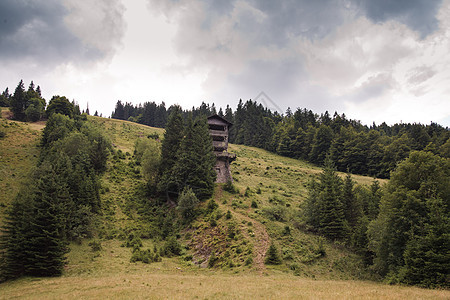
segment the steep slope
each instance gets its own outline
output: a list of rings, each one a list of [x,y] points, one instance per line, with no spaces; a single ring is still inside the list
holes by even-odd
[[[306,197],[308,181],[320,172],[319,168],[303,162],[278,156],[260,149],[231,144],[230,150],[238,155],[237,161],[231,165],[237,191],[231,192],[223,185],[217,185],[213,199],[219,208],[208,214],[209,201],[202,203],[203,212],[192,225],[183,229],[178,240],[183,246],[182,257],[166,258],[153,264],[131,263],[131,248],[121,247],[130,232],[140,234],[144,248],[162,247],[164,243],[159,237],[152,237],[152,233],[159,229],[146,222],[140,204],[143,200],[151,202],[142,192],[145,182],[141,174],[140,166],[136,165],[133,158],[134,142],[139,138],[162,136],[164,130],[139,125],[130,122],[90,117],[90,121],[101,127],[114,144],[114,151],[108,162],[108,169],[102,179],[102,214],[97,226],[96,244],[89,240],[73,243],[64,275],[60,278],[24,279],[0,285],[1,298],[23,297],[27,298],[62,297],[112,297],[135,298],[152,296],[166,298],[188,298],[192,297],[213,298],[268,298],[296,298],[300,295],[324,298],[348,297],[365,298],[375,297],[410,298],[448,298],[448,291],[428,291],[415,288],[393,287],[358,281],[325,281],[317,279],[349,279],[364,278],[368,276],[358,257],[341,245],[328,242],[310,233],[305,229],[300,215],[302,203]],[[9,157],[9,167],[1,170],[8,170],[21,162],[25,164],[21,172],[15,170],[16,178],[20,174],[26,178],[26,170],[34,165],[38,151],[39,130],[25,124],[11,125],[9,121],[2,121],[8,124],[8,140],[0,140],[2,156]],[[276,244],[284,263],[278,266],[267,266],[263,263],[270,243]],[[373,179],[354,175],[355,180],[362,184],[369,184]],[[13,140],[29,134],[28,142],[14,144]],[[213,251],[216,258],[212,268],[198,268],[208,266]],[[1,179],[15,181],[11,174]],[[295,278],[292,274],[316,279]],[[6,188],[1,186],[2,196]]]
[[[39,154],[39,150],[38,146],[40,141],[41,131],[45,125],[43,122],[27,123],[9,120],[9,109],[2,107],[2,118],[0,118],[0,130],[4,135],[0,140],[0,224],[6,208],[11,202],[16,195],[22,185],[26,183],[31,169],[35,166]]]

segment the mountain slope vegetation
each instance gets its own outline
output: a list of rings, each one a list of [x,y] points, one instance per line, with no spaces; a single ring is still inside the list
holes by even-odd
[[[192,297],[199,295],[220,298],[239,296],[232,291],[241,279],[247,282],[240,295],[244,297],[254,295],[258,288],[254,283],[263,280],[271,290],[263,289],[266,293],[261,295],[284,295],[288,298],[298,296],[299,292],[317,296],[315,292],[302,290],[302,286],[307,285],[324,290],[326,285],[335,287],[334,291],[322,292],[324,299],[346,294],[369,296],[367,292],[362,291],[372,284],[355,281],[355,286],[349,282],[351,289],[339,287],[340,281],[322,281],[327,279],[340,280],[376,279],[364,262],[364,258],[343,243],[330,241],[322,237],[304,221],[303,210],[311,180],[318,179],[322,169],[304,161],[277,155],[262,149],[240,145],[230,145],[230,152],[236,153],[238,158],[232,165],[234,184],[216,185],[212,199],[201,202],[196,210],[195,219],[189,224],[180,223],[177,219],[178,209],[171,203],[148,195],[148,179],[144,175],[142,163],[137,158],[138,141],[162,140],[164,130],[125,121],[87,116],[88,122],[100,130],[112,142],[112,149],[107,161],[105,172],[100,178],[100,212],[93,222],[92,237],[72,241],[61,279],[39,279],[44,287],[40,293],[33,295],[31,290],[18,293],[22,285],[31,283],[28,278],[0,285],[7,296],[43,297],[52,291],[60,295],[95,296],[94,290],[103,291],[99,286],[108,286],[125,297],[136,295],[136,291],[143,293],[157,293],[163,297],[181,297],[180,290],[190,291]],[[418,289],[393,288],[374,284],[371,288],[379,290],[386,295],[445,298],[449,294],[444,291],[431,292]],[[29,165],[34,165],[36,158],[29,155],[37,150],[36,139],[29,142],[26,157],[31,160]],[[267,263],[268,250],[273,245],[281,265]],[[370,186],[373,182],[373,178],[352,174],[352,179],[359,184]],[[32,135],[40,136],[39,127],[32,127]],[[76,292],[81,282],[89,287]],[[217,281],[225,282],[224,286],[213,285]],[[118,283],[126,282],[134,291]],[[377,180],[382,187],[387,181]],[[341,178],[345,179],[345,173],[337,173]],[[174,286],[169,283],[172,279],[178,283]],[[7,207],[13,196],[5,201]],[[307,277],[318,281],[307,281]],[[260,277],[263,273],[270,277]],[[23,127],[34,126],[18,124]],[[56,283],[57,289],[51,288]]]

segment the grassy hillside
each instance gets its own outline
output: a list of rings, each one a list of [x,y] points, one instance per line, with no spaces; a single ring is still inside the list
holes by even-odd
[[[214,213],[208,213],[208,202],[202,203],[204,211],[191,226],[180,233],[179,241],[183,246],[182,256],[171,258],[149,264],[129,262],[132,254],[131,249],[122,246],[130,233],[141,236],[144,248],[161,248],[165,242],[153,234],[161,229],[148,225],[142,210],[144,203],[153,201],[142,193],[146,182],[142,177],[140,166],[135,163],[133,153],[135,140],[157,134],[162,138],[163,130],[129,122],[95,117],[89,117],[90,121],[101,127],[112,142],[114,150],[108,161],[108,168],[102,179],[102,214],[97,223],[97,235],[94,240],[102,245],[96,248],[91,239],[72,244],[64,274],[61,278],[25,278],[0,285],[0,299],[23,298],[27,299],[58,298],[171,298],[175,299],[198,298],[226,299],[231,298],[363,298],[376,299],[422,298],[443,299],[450,297],[449,291],[433,291],[409,287],[389,286],[367,281],[358,281],[370,277],[359,258],[341,245],[332,243],[305,231],[300,215],[301,205],[307,195],[306,186],[309,180],[320,172],[319,168],[297,160],[281,157],[260,149],[231,144],[231,151],[237,154],[238,159],[231,165],[237,191],[233,192],[225,191],[223,184],[216,187],[213,198],[219,207]],[[42,125],[24,124],[3,120],[1,124],[7,124],[7,136],[1,141],[2,158],[8,156],[8,165],[1,164],[2,172],[14,172],[16,178],[26,179],[28,171],[35,163],[38,152],[37,143]],[[20,183],[9,174],[2,176],[1,194],[6,207],[18,189]],[[276,245],[283,259],[283,265],[267,267],[264,263],[265,253],[272,242]],[[373,179],[361,176],[354,176],[356,182],[369,185]],[[213,254],[215,258],[214,268],[207,268]],[[12,188],[7,194],[3,193],[7,188]]]
[[[1,108],[2,119],[0,117],[0,131],[4,133],[4,137],[0,139],[0,222],[6,208],[19,190],[20,186],[26,183],[31,169],[35,166],[39,152],[39,144],[42,128],[46,125],[42,122],[32,123],[26,123],[8,120],[9,113],[9,109],[5,108]]]

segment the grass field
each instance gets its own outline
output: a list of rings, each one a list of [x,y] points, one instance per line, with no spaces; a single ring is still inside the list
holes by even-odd
[[[143,226],[132,198],[144,182],[138,166],[134,165],[132,156],[136,140],[156,133],[162,138],[163,130],[124,121],[94,117],[89,117],[90,121],[102,128],[113,144],[115,155],[120,152],[122,159],[109,159],[107,172],[103,175],[101,199],[103,208],[100,224],[103,237],[97,236],[95,240],[101,242],[101,250],[94,250],[86,239],[72,244],[63,276],[56,278],[25,278],[0,284],[0,299],[227,299],[450,299],[450,291],[421,289],[412,287],[391,286],[366,280],[371,277],[357,256],[340,244],[331,243],[304,230],[300,215],[302,202],[306,199],[308,181],[321,172],[320,168],[305,162],[278,156],[261,149],[232,144],[229,151],[236,153],[238,158],[232,165],[234,184],[238,191],[234,193],[225,192],[222,185],[217,186],[213,197],[220,208],[214,216],[200,216],[191,227],[183,231],[179,240],[184,245],[182,257],[163,258],[161,262],[148,264],[130,262],[131,248],[122,247],[123,233]],[[6,136],[0,140],[0,170],[2,174],[0,184],[0,199],[4,210],[27,177],[39,154],[38,143],[43,123],[29,124],[9,121],[3,118],[0,122],[0,128],[5,128]],[[264,261],[265,254],[271,242],[276,243],[284,262],[281,266],[265,266]],[[144,248],[161,247],[163,242],[159,239],[143,239]],[[212,250],[217,252],[218,262],[215,268],[206,268]],[[352,176],[360,184],[370,184],[374,179],[362,176]],[[327,255],[317,255],[320,246]],[[229,220],[224,216],[229,211]]]
[[[38,278],[26,278],[0,285],[0,299],[449,299],[450,295],[449,291],[427,290],[411,287],[389,286],[371,282],[355,281],[318,281],[279,274],[268,276],[249,275],[205,274],[183,273],[183,270],[178,270],[162,272],[149,270],[138,274],[113,274],[101,276],[66,277],[42,279]]]
[[[6,119],[9,115],[9,109],[5,108],[1,108],[2,118],[0,118],[0,130],[6,135],[0,139],[0,222],[2,219],[2,214],[19,190],[22,185],[26,183],[31,169],[35,166],[39,153],[39,144],[42,128],[45,126],[43,122],[28,123],[13,121]]]

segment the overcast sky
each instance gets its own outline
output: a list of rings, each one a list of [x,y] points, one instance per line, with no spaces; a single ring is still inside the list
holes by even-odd
[[[229,104],[234,109],[239,100],[255,99],[262,91],[266,95],[257,99],[272,109],[307,108],[317,113],[337,111],[366,124],[378,123],[417,122],[428,124],[433,121],[450,127],[450,0],[292,0],[284,1],[262,0],[91,0],[0,0],[0,90],[9,87],[12,93],[22,78],[27,86],[31,80],[41,86],[44,97],[48,100],[54,95],[63,95],[78,102],[83,110],[88,103],[91,114],[97,110],[105,116],[110,115],[117,101],[140,103],[146,101],[165,102],[167,106],[177,103],[186,108],[200,105],[202,101],[222,106]]]

